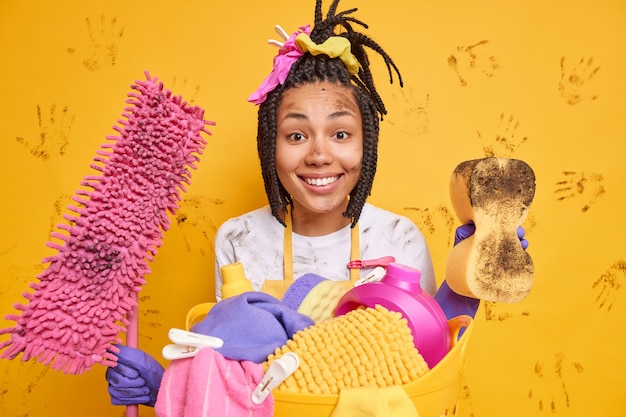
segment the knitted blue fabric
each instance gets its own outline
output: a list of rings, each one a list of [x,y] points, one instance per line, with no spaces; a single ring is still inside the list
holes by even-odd
[[[224,342],[223,347],[214,349],[226,358],[239,361],[245,360],[257,363],[263,363],[269,354],[273,353],[276,348],[284,345],[297,331],[302,330],[314,324],[312,319],[286,306],[271,295],[260,292],[252,291],[228,298],[216,303],[203,320],[192,327],[192,331],[197,333],[221,338]]]

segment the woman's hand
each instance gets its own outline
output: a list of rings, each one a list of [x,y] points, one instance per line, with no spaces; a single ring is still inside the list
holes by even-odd
[[[470,221],[469,223],[458,227],[455,233],[455,239],[454,244],[455,246],[463,240],[471,236],[475,231],[475,227],[474,223]],[[530,243],[525,239],[525,231],[522,226],[518,226],[517,235],[520,240],[523,249],[526,250]]]
[[[126,346],[116,345],[121,351],[117,354],[118,362],[116,367],[109,367],[106,372],[105,376],[108,383],[108,390],[111,397],[111,403],[115,405],[130,405],[141,404],[154,407],[164,371],[164,369],[158,361],[148,354],[140,350]]]

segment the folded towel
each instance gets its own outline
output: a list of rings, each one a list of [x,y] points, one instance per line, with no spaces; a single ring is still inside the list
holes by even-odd
[[[273,417],[274,411],[274,400],[271,394],[260,404],[254,404],[251,399],[252,393],[263,377],[264,373],[262,365],[247,361],[236,361],[227,359],[222,355],[211,348],[203,348],[192,358],[177,360],[172,362],[165,372],[155,407],[155,411],[158,417]]]
[[[268,355],[288,341],[296,332],[314,324],[312,319],[287,307],[274,297],[265,293],[253,291],[234,296],[216,303],[203,320],[192,327],[193,332],[220,338],[224,341],[224,346],[216,350],[228,359],[239,360],[245,360],[260,363],[266,360]]]

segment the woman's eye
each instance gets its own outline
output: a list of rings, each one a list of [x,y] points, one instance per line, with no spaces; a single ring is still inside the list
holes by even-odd
[[[294,133],[288,136],[292,140],[296,141],[300,141],[304,139],[304,136],[300,133]]]
[[[335,138],[341,140],[346,139],[350,136],[349,135],[348,133],[344,131],[340,131],[335,134]]]

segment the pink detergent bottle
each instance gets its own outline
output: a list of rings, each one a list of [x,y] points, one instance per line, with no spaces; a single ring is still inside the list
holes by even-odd
[[[399,312],[406,319],[414,339],[414,344],[428,365],[432,369],[450,350],[452,341],[449,326],[443,311],[435,299],[421,288],[419,283],[421,274],[419,270],[397,263],[391,263],[387,267],[385,276],[379,281],[366,283],[350,289],[339,301],[335,312],[335,316],[343,315],[359,307],[374,307],[379,304],[391,311]]]

